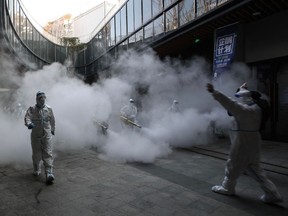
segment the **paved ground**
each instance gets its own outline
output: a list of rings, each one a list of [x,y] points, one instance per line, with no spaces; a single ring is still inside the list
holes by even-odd
[[[213,193],[209,190],[213,185],[221,182],[223,177],[225,161],[217,158],[191,151],[179,150],[174,150],[172,154],[167,157],[158,159],[154,164],[142,164],[138,163],[120,164],[103,161],[97,157],[97,152],[91,149],[81,149],[58,154],[55,160],[55,174],[56,180],[53,185],[47,186],[44,182],[44,176],[35,179],[31,173],[31,168],[14,168],[7,166],[0,166],[0,216],[14,216],[18,215],[37,216],[47,215],[64,216],[96,216],[128,216],[132,215],[143,216],[165,216],[222,215],[236,216],[257,215],[266,216],[288,215],[288,175],[267,171],[269,177],[278,187],[284,198],[284,202],[277,205],[271,205],[263,204],[258,198],[262,193],[257,183],[247,176],[241,176],[237,188],[237,196],[229,197]],[[288,143],[277,144],[268,142],[263,150],[264,160],[274,163],[278,160],[278,165],[287,166]],[[228,147],[226,141],[206,147],[210,149],[226,152]]]

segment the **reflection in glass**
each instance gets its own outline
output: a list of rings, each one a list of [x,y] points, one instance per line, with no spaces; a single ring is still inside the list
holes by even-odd
[[[143,1],[143,23],[145,23],[150,19],[152,18],[152,4],[151,0],[147,0]]]
[[[172,4],[173,3],[177,1],[178,0],[163,0],[164,2],[164,8],[166,8]],[[190,1],[191,1],[192,0],[190,0]]]
[[[176,29],[180,26],[192,21],[196,18],[195,11],[197,11],[197,16],[202,15],[229,0],[128,0],[113,18],[106,24],[102,30],[97,33],[91,41],[87,44],[85,49],[80,50],[77,58],[75,57],[75,63],[83,67],[85,72],[85,64],[91,63],[104,54],[108,49],[113,51],[115,58],[116,54],[116,50],[126,50],[128,46],[133,47],[148,41],[149,42],[158,38],[166,31],[168,32]],[[5,15],[4,22],[6,29],[6,34],[15,50],[21,50],[30,59],[38,62],[41,66],[41,60],[30,54],[26,46],[33,51],[34,54],[51,62],[55,61],[64,62],[66,57],[66,47],[58,46],[49,41],[38,32],[23,12],[18,0],[4,0],[8,6],[8,10],[3,10],[6,16],[7,11],[10,15],[10,19],[14,25],[13,27]],[[167,9],[177,2],[177,5],[165,12],[163,8]],[[116,43],[120,43],[122,40],[126,40],[118,47],[114,47]],[[94,68],[101,64],[97,60],[93,65]],[[20,36],[25,45],[20,43],[18,36]],[[137,33],[133,32],[137,29]],[[104,57],[103,60],[108,58]]]
[[[218,0],[198,0],[197,3],[197,16],[201,16],[202,14],[206,13],[212,9],[216,7],[217,1]]]
[[[133,7],[134,3],[134,0],[129,0],[127,4],[127,16],[128,34],[132,34],[130,33],[134,32],[135,29],[134,24],[134,11]]]
[[[178,5],[175,6],[168,11],[166,13],[166,32],[173,30],[176,30],[174,29],[178,28]]]
[[[144,27],[144,38],[145,42],[149,42],[153,40],[153,22],[148,25]]]
[[[128,38],[128,47],[130,48],[134,47],[136,41],[136,37],[134,33],[132,36]]]
[[[135,46],[140,46],[142,44],[143,38],[143,30],[142,29],[138,31],[135,35]]]
[[[116,42],[117,44],[121,39],[121,19],[120,12],[118,12],[115,17],[115,22]]]
[[[127,36],[127,29],[126,14],[126,6],[124,5],[121,10],[120,12],[121,20],[121,39],[122,39]]]
[[[139,28],[142,24],[142,17],[141,4],[141,0],[134,0],[134,11],[135,17],[134,15],[135,21],[135,29]]]
[[[195,1],[189,0],[185,0],[179,3],[179,12],[180,18],[179,16],[180,22],[180,26],[181,26],[191,21],[195,18]]]
[[[164,22],[163,15],[159,17],[155,20],[154,20],[153,24],[154,22],[154,36],[158,36],[162,34],[164,31]]]
[[[154,16],[160,13],[160,11],[161,13],[163,9],[163,5],[162,0],[152,0],[152,12],[153,16]]]
[[[108,46],[110,47],[115,45],[115,27],[114,18],[112,18],[108,24],[106,26],[107,34],[108,42]]]

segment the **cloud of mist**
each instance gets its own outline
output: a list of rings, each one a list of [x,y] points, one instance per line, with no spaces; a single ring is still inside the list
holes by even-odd
[[[7,93],[1,93],[0,102],[1,108],[0,113],[1,121],[0,126],[1,140],[0,163],[31,163],[30,131],[24,125],[23,118],[18,119],[3,107],[8,106],[13,109],[17,103],[21,103],[25,111],[31,106],[35,104],[36,92],[40,90],[45,92],[47,96],[46,104],[50,105],[53,109],[56,120],[56,135],[54,139],[54,151],[63,151],[70,148],[79,149],[92,146],[99,148],[101,153],[99,158],[120,162],[131,162],[135,161],[147,163],[151,163],[157,158],[166,156],[172,151],[173,147],[187,147],[195,145],[204,145],[214,140],[211,131],[211,122],[222,128],[228,127],[230,120],[225,110],[220,107],[206,90],[205,86],[207,82],[212,82],[212,73],[209,65],[202,57],[195,57],[184,62],[176,59],[170,59],[160,60],[151,49],[146,52],[138,53],[133,51],[129,51],[123,54],[110,69],[112,76],[91,85],[86,84],[81,80],[70,75],[65,65],[54,63],[37,71],[28,71],[23,76],[18,76],[12,62],[6,60],[7,68],[3,73],[7,82],[17,84],[17,90]],[[232,72],[222,77],[220,82],[215,82],[216,88],[232,96],[237,87],[249,78],[249,69],[241,63],[236,63],[232,68]],[[134,99],[139,111],[138,116],[138,121],[142,128],[133,130],[124,128],[120,121],[119,111],[121,107],[128,103],[130,97]],[[169,113],[168,110],[174,99],[178,99],[181,113]],[[100,122],[107,122],[109,127],[107,136],[102,135],[99,127],[93,120]]]

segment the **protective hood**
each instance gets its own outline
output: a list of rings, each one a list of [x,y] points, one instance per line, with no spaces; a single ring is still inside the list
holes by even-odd
[[[44,92],[39,91],[38,93],[37,91],[36,98],[36,105],[41,108],[45,105],[46,96]]]
[[[250,105],[254,103],[252,97],[251,98],[251,93],[248,89],[247,83],[244,83],[244,84],[240,86],[237,90],[235,94],[235,97],[239,98],[240,102],[244,103],[245,104]]]
[[[240,88],[239,91],[238,90],[235,94],[235,97],[239,98],[244,97],[251,97],[251,92],[249,90],[242,88]]]

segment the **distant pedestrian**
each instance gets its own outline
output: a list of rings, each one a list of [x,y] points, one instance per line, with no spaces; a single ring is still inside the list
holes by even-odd
[[[37,92],[36,97],[36,103],[34,106],[30,106],[26,112],[24,120],[26,125],[28,129],[32,129],[31,136],[32,157],[33,165],[33,176],[39,176],[41,172],[41,167],[40,163],[42,159],[45,168],[46,182],[48,185],[54,181],[53,168],[52,140],[52,135],[55,135],[55,120],[52,108],[45,104],[46,96],[44,92]]]
[[[248,89],[246,83],[239,88],[235,96],[239,97],[240,101],[238,102],[233,100],[215,89],[213,85],[208,83],[206,87],[208,92],[212,93],[213,97],[222,105],[235,120],[234,128],[231,129],[230,136],[231,144],[230,151],[227,162],[226,161],[225,176],[222,185],[217,185],[212,187],[212,191],[227,195],[234,195],[237,180],[244,171],[250,176],[254,178],[260,185],[264,192],[260,199],[266,203],[282,202],[282,198],[273,182],[269,180],[260,165],[260,151],[262,142],[259,130],[261,122],[261,108],[252,100],[251,93]]]
[[[23,119],[24,115],[25,115],[25,111],[20,103],[18,103],[16,109],[14,111],[14,117],[17,119]]]
[[[179,113],[180,111],[179,107],[179,103],[178,100],[173,100],[173,102],[171,106],[169,107],[168,111],[174,113]]]

